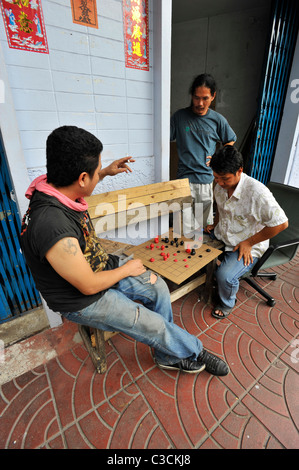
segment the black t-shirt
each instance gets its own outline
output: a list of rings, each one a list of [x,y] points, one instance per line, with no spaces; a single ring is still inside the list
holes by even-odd
[[[23,252],[37,287],[46,301],[51,310],[58,312],[73,312],[83,309],[97,300],[103,295],[105,290],[93,295],[85,295],[60,276],[52,267],[45,257],[48,250],[60,240],[66,237],[76,238],[85,257],[94,272],[118,268],[118,257],[106,253],[96,235],[87,211],[79,212],[71,209],[59,202],[55,197],[49,196],[36,190],[31,199],[29,207],[23,219],[21,237],[21,244]]]

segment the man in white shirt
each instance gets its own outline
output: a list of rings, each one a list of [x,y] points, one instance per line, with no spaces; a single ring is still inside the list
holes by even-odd
[[[212,315],[219,319],[227,317],[235,305],[239,284],[239,278],[253,267],[256,262],[268,248],[270,239],[288,227],[288,219],[272,194],[265,185],[243,173],[243,157],[233,146],[225,146],[214,154],[211,160],[211,164],[216,184],[214,192],[217,209],[214,224],[207,226],[205,230],[213,236],[225,243],[224,259],[216,271],[216,277],[218,285],[219,304],[214,308]]]

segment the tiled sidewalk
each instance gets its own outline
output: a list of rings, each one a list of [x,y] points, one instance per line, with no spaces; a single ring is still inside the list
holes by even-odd
[[[97,374],[81,341],[74,341],[77,326],[67,323],[55,330],[42,333],[35,340],[56,351],[54,357],[28,372],[2,385],[0,392],[0,449],[40,448],[61,449],[196,449],[294,449],[299,447],[299,331],[299,256],[292,263],[276,270],[279,276],[275,282],[261,281],[275,297],[276,305],[272,308],[244,282],[241,286],[236,307],[228,318],[220,321],[211,317],[211,306],[199,302],[196,291],[173,303],[175,321],[202,340],[207,349],[224,358],[232,369],[228,376],[219,379],[205,372],[195,376],[174,372],[165,372],[156,367],[148,347],[121,335],[114,336],[107,345],[108,371],[104,376]]]

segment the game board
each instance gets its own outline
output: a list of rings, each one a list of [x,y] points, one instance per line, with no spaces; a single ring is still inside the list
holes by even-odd
[[[223,252],[206,244],[202,244],[199,248],[195,248],[196,244],[191,240],[184,237],[174,237],[170,230],[169,235],[162,235],[137,246],[133,246],[123,252],[128,256],[131,255],[142,260],[144,265],[162,276],[179,285],[220,255]],[[175,243],[174,238],[178,238]],[[191,253],[194,248],[194,254]],[[188,248],[191,252],[187,252]]]

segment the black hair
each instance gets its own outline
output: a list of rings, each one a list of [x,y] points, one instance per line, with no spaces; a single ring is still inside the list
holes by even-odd
[[[216,90],[216,83],[214,78],[209,74],[203,73],[205,74],[198,75],[193,81],[190,87],[189,92],[191,96],[193,96],[197,87],[199,87],[203,86],[210,89],[211,94],[212,96],[215,94]]]
[[[100,140],[88,131],[74,126],[63,126],[56,129],[48,136],[46,145],[47,167],[47,182],[53,184],[57,187],[63,187],[68,186],[78,179],[82,172],[87,172],[92,179],[95,171],[98,166],[100,153],[102,152],[103,146]]]
[[[240,168],[243,168],[243,158],[241,154],[235,147],[230,145],[227,145],[215,152],[210,161],[210,166],[215,173],[222,175],[230,173],[235,175]]]

